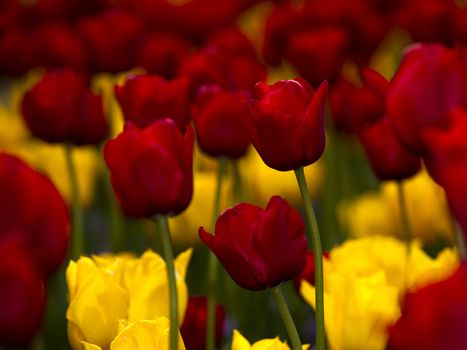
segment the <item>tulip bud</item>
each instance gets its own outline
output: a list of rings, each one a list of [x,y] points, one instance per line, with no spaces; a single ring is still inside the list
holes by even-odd
[[[254,98],[250,105],[250,116],[248,126],[252,143],[265,163],[272,168],[282,171],[294,170],[302,166],[307,166],[318,160],[324,151],[325,139],[323,114],[328,82],[323,82],[315,93],[312,88],[305,80],[299,78],[294,80],[279,81],[270,86],[260,82],[256,85]]]
[[[24,97],[21,106],[23,117],[33,135],[47,142],[70,142],[77,145],[95,144],[101,141],[106,137],[108,129],[104,115],[101,97],[93,94],[88,86],[88,82],[85,76],[71,70],[63,70],[49,71]]]
[[[278,196],[272,196],[265,210],[247,203],[241,203],[225,211],[217,220],[214,236],[210,235],[201,226],[199,230],[200,238],[219,259],[234,281],[244,288],[252,290],[260,290],[273,287],[298,275],[303,269],[305,265],[307,248],[304,223],[298,212],[294,209],[283,199]]]
[[[156,75],[135,75],[129,77],[123,86],[115,86],[115,95],[122,109],[125,120],[130,121],[143,128],[151,124],[153,121],[168,118],[173,119],[182,132],[190,121],[190,116],[188,108],[188,81],[184,78],[168,81]]]
[[[233,92],[221,91],[215,86],[204,86],[200,90],[196,103],[192,108],[196,131],[197,139],[201,149],[206,153],[214,157],[225,156],[236,159],[244,155],[246,152],[250,143],[248,135],[245,131],[245,121],[244,117],[245,107],[244,103],[247,98],[247,94],[240,92]]]
[[[184,136],[171,119],[164,119],[155,122],[145,129],[140,129],[133,124],[127,123],[123,132],[105,145],[104,152],[105,160],[110,170],[112,186],[124,211],[128,215],[138,217],[152,217],[156,215],[177,214],[183,211],[191,201],[193,184],[192,162],[193,158],[193,130],[189,128]]]

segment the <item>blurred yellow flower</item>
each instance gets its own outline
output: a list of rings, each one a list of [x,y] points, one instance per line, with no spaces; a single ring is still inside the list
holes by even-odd
[[[402,228],[397,186],[396,182],[384,182],[379,192],[365,193],[354,199],[342,202],[339,206],[338,213],[341,224],[351,237],[361,237],[375,234],[380,235],[389,235],[402,237]],[[426,242],[434,241],[438,237],[443,237],[452,240],[453,235],[448,208],[443,189],[436,184],[424,170],[416,176],[403,183],[412,236]]]
[[[245,182],[249,202],[262,206],[266,204],[272,195],[279,195],[287,199],[293,206],[301,206],[301,199],[300,194],[294,173],[292,171],[286,172],[279,172],[265,165],[255,149],[251,148],[246,157],[242,159],[240,164],[243,178]],[[315,197],[323,182],[324,176],[324,163],[319,161],[305,168],[305,175],[307,182],[309,191],[311,196]]]
[[[254,344],[250,344],[247,339],[242,336],[237,330],[233,330],[233,337],[232,341],[231,350],[290,350],[290,349],[286,342],[282,342],[278,337],[271,339],[265,339],[255,342]],[[303,345],[302,348],[304,350],[308,349],[308,345]]]
[[[170,320],[164,317],[158,317],[153,320],[139,320],[123,328],[114,339],[110,345],[110,350],[167,350],[169,347],[169,335]],[[84,350],[102,350],[102,347],[89,343],[83,341]],[[178,350],[186,350],[182,339],[179,333]]]
[[[217,176],[215,172],[197,171],[194,175],[194,188],[192,201],[186,210],[178,216],[170,218],[171,235],[174,243],[180,245],[188,246],[198,244],[200,241],[198,234],[198,230],[200,226],[211,227],[213,218],[212,217],[214,202],[214,193],[216,190]],[[224,181],[221,196],[221,210],[231,204],[231,190],[229,182]]]
[[[405,243],[389,236],[370,236],[348,241],[331,250],[329,258],[324,260],[325,304],[325,325],[331,349],[340,350],[373,350],[384,349],[387,339],[386,330],[400,315],[399,301],[404,293],[438,281],[450,275],[459,265],[457,254],[451,249],[445,249],[434,259],[430,257],[422,250],[417,242],[412,243],[409,255]],[[301,292],[307,302],[314,307],[314,287],[306,283],[302,283]]]
[[[146,251],[139,259],[126,255],[95,257],[91,258],[85,257],[80,258],[77,262],[71,261],[67,270],[67,282],[69,293],[69,305],[66,316],[68,321],[68,331],[70,343],[74,350],[83,349],[82,341],[107,349],[118,333],[120,321],[131,323],[141,320],[153,320],[160,316],[169,317],[169,297],[165,263],[161,257],[151,251]],[[179,322],[183,319],[186,307],[188,296],[187,288],[184,279],[192,251],[191,248],[178,256],[175,262],[177,274],[177,287],[179,299]]]

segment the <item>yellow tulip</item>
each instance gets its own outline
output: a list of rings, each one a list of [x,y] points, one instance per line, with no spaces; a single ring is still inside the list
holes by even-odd
[[[286,342],[282,342],[278,337],[271,339],[265,339],[258,341],[251,345],[246,338],[245,338],[235,329],[233,333],[233,338],[231,348],[231,350],[290,350],[290,349]],[[308,345],[303,345],[301,349],[305,350],[308,348]]]
[[[76,262],[71,261],[66,272],[69,294],[69,306],[67,311],[68,329],[69,338],[72,348],[76,350],[81,349],[85,346],[97,346],[107,350],[122,326],[122,321],[132,323],[142,320],[153,320],[161,316],[169,316],[169,299],[165,263],[161,257],[150,251],[146,251],[139,259],[127,254],[115,256],[107,255],[90,258],[82,257]],[[177,273],[177,285],[179,300],[179,322],[183,319],[188,297],[187,289],[184,279],[192,251],[189,249],[178,256],[175,262],[175,266]],[[81,342],[88,343],[92,345],[82,344]]]
[[[110,350],[167,350],[169,347],[169,335],[170,320],[164,317],[159,317],[153,320],[140,320],[130,324],[122,329],[112,342],[110,346]],[[83,341],[84,350],[103,350],[100,346]],[[182,339],[179,333],[178,350],[186,350]]]
[[[338,211],[340,222],[352,238],[372,235],[389,235],[402,237],[402,227],[397,186],[395,182],[383,182],[380,191],[365,193],[356,198],[342,202],[339,206]],[[443,237],[449,240],[453,238],[450,216],[443,189],[436,184],[424,170],[417,175],[403,183],[412,236],[426,242],[432,241],[439,237]]]
[[[324,260],[325,325],[331,350],[376,350],[385,348],[387,338],[386,329],[396,321],[400,314],[399,300],[407,290],[413,290],[445,278],[453,272],[459,264],[457,254],[451,249],[445,249],[434,259],[430,257],[422,250],[417,242],[413,242],[408,256],[405,243],[392,237],[382,236],[370,236],[348,241],[331,250],[329,258]],[[301,285],[301,292],[306,301],[314,307],[315,292],[314,287],[305,282]]]
[[[387,338],[386,328],[396,320],[400,314],[398,303],[398,289],[388,284],[383,271],[363,277],[333,273],[325,277],[325,326],[330,349],[339,350],[381,350],[385,348]],[[302,282],[301,292],[306,301],[314,307],[315,297],[315,288],[306,282]]]

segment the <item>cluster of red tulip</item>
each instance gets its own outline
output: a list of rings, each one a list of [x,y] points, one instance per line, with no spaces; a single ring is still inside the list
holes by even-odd
[[[198,235],[236,283],[249,290],[273,289],[276,300],[283,301],[276,287],[301,275],[316,286],[316,306],[317,350],[324,350],[323,270],[320,238],[303,175],[303,168],[319,160],[325,149],[325,108],[328,100],[334,128],[357,136],[378,179],[403,181],[418,172],[424,163],[431,177],[444,188],[450,208],[463,231],[467,232],[467,34],[467,9],[449,0],[380,1],[376,0],[328,1],[306,0],[299,6],[290,0],[271,1],[265,24],[261,56],[248,37],[236,25],[238,18],[262,0],[191,0],[178,5],[166,0],[38,0],[34,1],[6,0],[0,2],[0,75],[16,77],[38,67],[46,68],[44,76],[22,97],[20,109],[24,121],[33,136],[46,142],[80,146],[104,143],[103,156],[110,173],[111,184],[124,213],[130,217],[155,219],[163,232],[168,217],[182,213],[191,202],[193,191],[193,160],[195,139],[201,151],[218,160],[243,158],[251,143],[267,166],[279,171],[295,171],[304,203],[304,217],[279,196],[273,196],[264,209],[248,203],[237,204],[219,215],[212,235],[201,227]],[[61,265],[67,255],[69,223],[68,209],[52,182],[17,158],[0,152],[0,346],[26,346],[39,330],[44,311],[46,279]],[[467,273],[464,265],[451,278],[407,295],[400,319],[389,330],[389,349],[466,349],[464,331],[467,326]],[[213,298],[208,289],[208,298],[191,299],[180,331],[188,350],[205,349],[205,326],[217,313],[216,344],[220,344],[225,311],[220,306],[213,312]],[[394,25],[404,28],[416,43],[405,50],[399,68],[390,81],[368,66],[373,55]],[[123,131],[110,141],[104,98],[92,91],[91,80],[96,73],[115,73],[142,68],[146,73],[130,74],[123,83],[114,85],[113,91],[126,123]],[[302,77],[266,84],[268,66],[279,65],[286,59]],[[360,86],[342,75],[344,65],[351,60],[360,68]],[[299,337],[284,320],[294,350],[301,347]],[[71,235],[78,237],[78,215],[73,211]],[[170,284],[171,250],[164,244]],[[176,303],[171,305],[171,328],[176,328]],[[84,255],[73,237],[70,249]],[[176,342],[176,333],[171,334],[171,349]]]

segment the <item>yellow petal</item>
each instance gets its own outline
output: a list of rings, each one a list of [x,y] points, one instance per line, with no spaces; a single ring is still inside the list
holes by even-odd
[[[233,333],[233,337],[232,341],[231,350],[249,350],[251,347],[251,345],[246,338],[242,336],[240,332],[234,329]]]
[[[84,350],[102,350],[101,347],[98,346],[93,344],[82,341],[81,343],[84,347]]]
[[[112,350],[165,350],[169,349],[169,331],[170,323],[168,319],[164,317],[159,317],[153,320],[140,320],[131,324],[121,332],[118,335],[113,341],[110,348]],[[182,339],[179,333],[178,342],[178,350],[186,350]]]
[[[136,265],[134,269],[132,281],[129,287],[129,309],[128,318],[130,322],[144,319],[149,320],[153,319],[159,316],[169,317],[169,292],[167,280],[167,274],[164,260],[158,255],[151,251],[146,251]],[[185,312],[188,296],[187,287],[184,279],[188,263],[191,256],[191,248],[178,256],[175,262],[177,272],[176,276],[179,307],[179,322],[182,322]]]
[[[85,341],[107,349],[117,333],[119,319],[126,319],[128,314],[128,294],[126,290],[122,288],[121,282],[122,278],[118,263],[106,269],[96,269],[89,274],[86,278],[82,278],[83,282],[75,284],[76,291],[70,302],[66,315],[69,324],[68,328],[69,332],[70,343],[74,349],[80,349],[79,341]],[[78,261],[78,272],[81,260],[86,261],[86,267],[88,264],[88,257]]]

